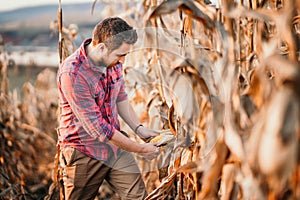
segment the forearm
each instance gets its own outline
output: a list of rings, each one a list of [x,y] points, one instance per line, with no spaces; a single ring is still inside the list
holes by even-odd
[[[136,113],[128,100],[125,100],[118,103],[117,102],[118,113],[128,126],[133,130],[140,124],[140,122]]]
[[[122,133],[117,130],[116,129],[113,135],[109,141],[109,142],[118,147],[130,152],[141,153],[145,153],[147,152],[143,145],[135,142],[130,139],[122,134]]]
[[[128,100],[124,100],[126,101],[119,102],[117,105],[119,114],[122,118],[129,126],[139,137],[145,141],[148,141],[148,139],[154,137],[158,135],[156,132],[148,128],[142,126],[138,126],[141,124],[138,118],[136,113],[132,107]]]

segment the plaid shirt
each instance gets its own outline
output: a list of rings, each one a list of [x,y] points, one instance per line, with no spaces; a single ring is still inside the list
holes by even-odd
[[[91,42],[91,39],[87,39],[83,43],[76,51],[63,62],[58,71],[57,76],[57,81],[59,93],[59,105],[61,110],[59,128],[59,141],[61,148],[68,147],[73,147],[89,156],[99,160],[106,161],[117,152],[118,148],[106,142],[113,136],[115,129],[120,130],[120,125],[118,119],[118,115],[116,103],[127,99],[127,95],[125,91],[125,82],[122,73],[122,65],[120,64],[108,69],[103,66],[94,66],[87,56],[84,47]]]

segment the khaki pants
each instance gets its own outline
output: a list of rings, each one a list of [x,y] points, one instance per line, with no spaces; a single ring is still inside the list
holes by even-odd
[[[66,148],[62,150],[60,161],[62,163],[63,171],[64,195],[66,200],[77,200],[94,199],[104,179],[108,182],[114,192],[118,193],[121,199],[135,200],[144,199],[147,195],[144,183],[134,157],[132,154],[122,150],[114,161],[107,165],[100,161],[89,157],[74,148]]]

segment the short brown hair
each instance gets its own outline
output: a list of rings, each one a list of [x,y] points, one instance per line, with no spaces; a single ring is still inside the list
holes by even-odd
[[[100,43],[103,43],[108,47],[109,51],[113,51],[121,46],[123,42],[125,42],[129,44],[134,44],[137,40],[137,35],[136,30],[135,30],[126,22],[122,19],[118,17],[111,18],[111,17],[105,19],[97,24],[94,29],[93,33],[93,37],[92,39],[93,45],[96,45]]]

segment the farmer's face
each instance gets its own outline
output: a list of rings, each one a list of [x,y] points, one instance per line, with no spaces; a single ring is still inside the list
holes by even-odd
[[[123,42],[121,46],[118,48],[112,51],[107,51],[106,56],[103,57],[103,63],[109,68],[121,63],[122,64],[124,63],[125,59],[125,57],[128,53],[130,49],[131,45],[126,43],[127,42]]]

